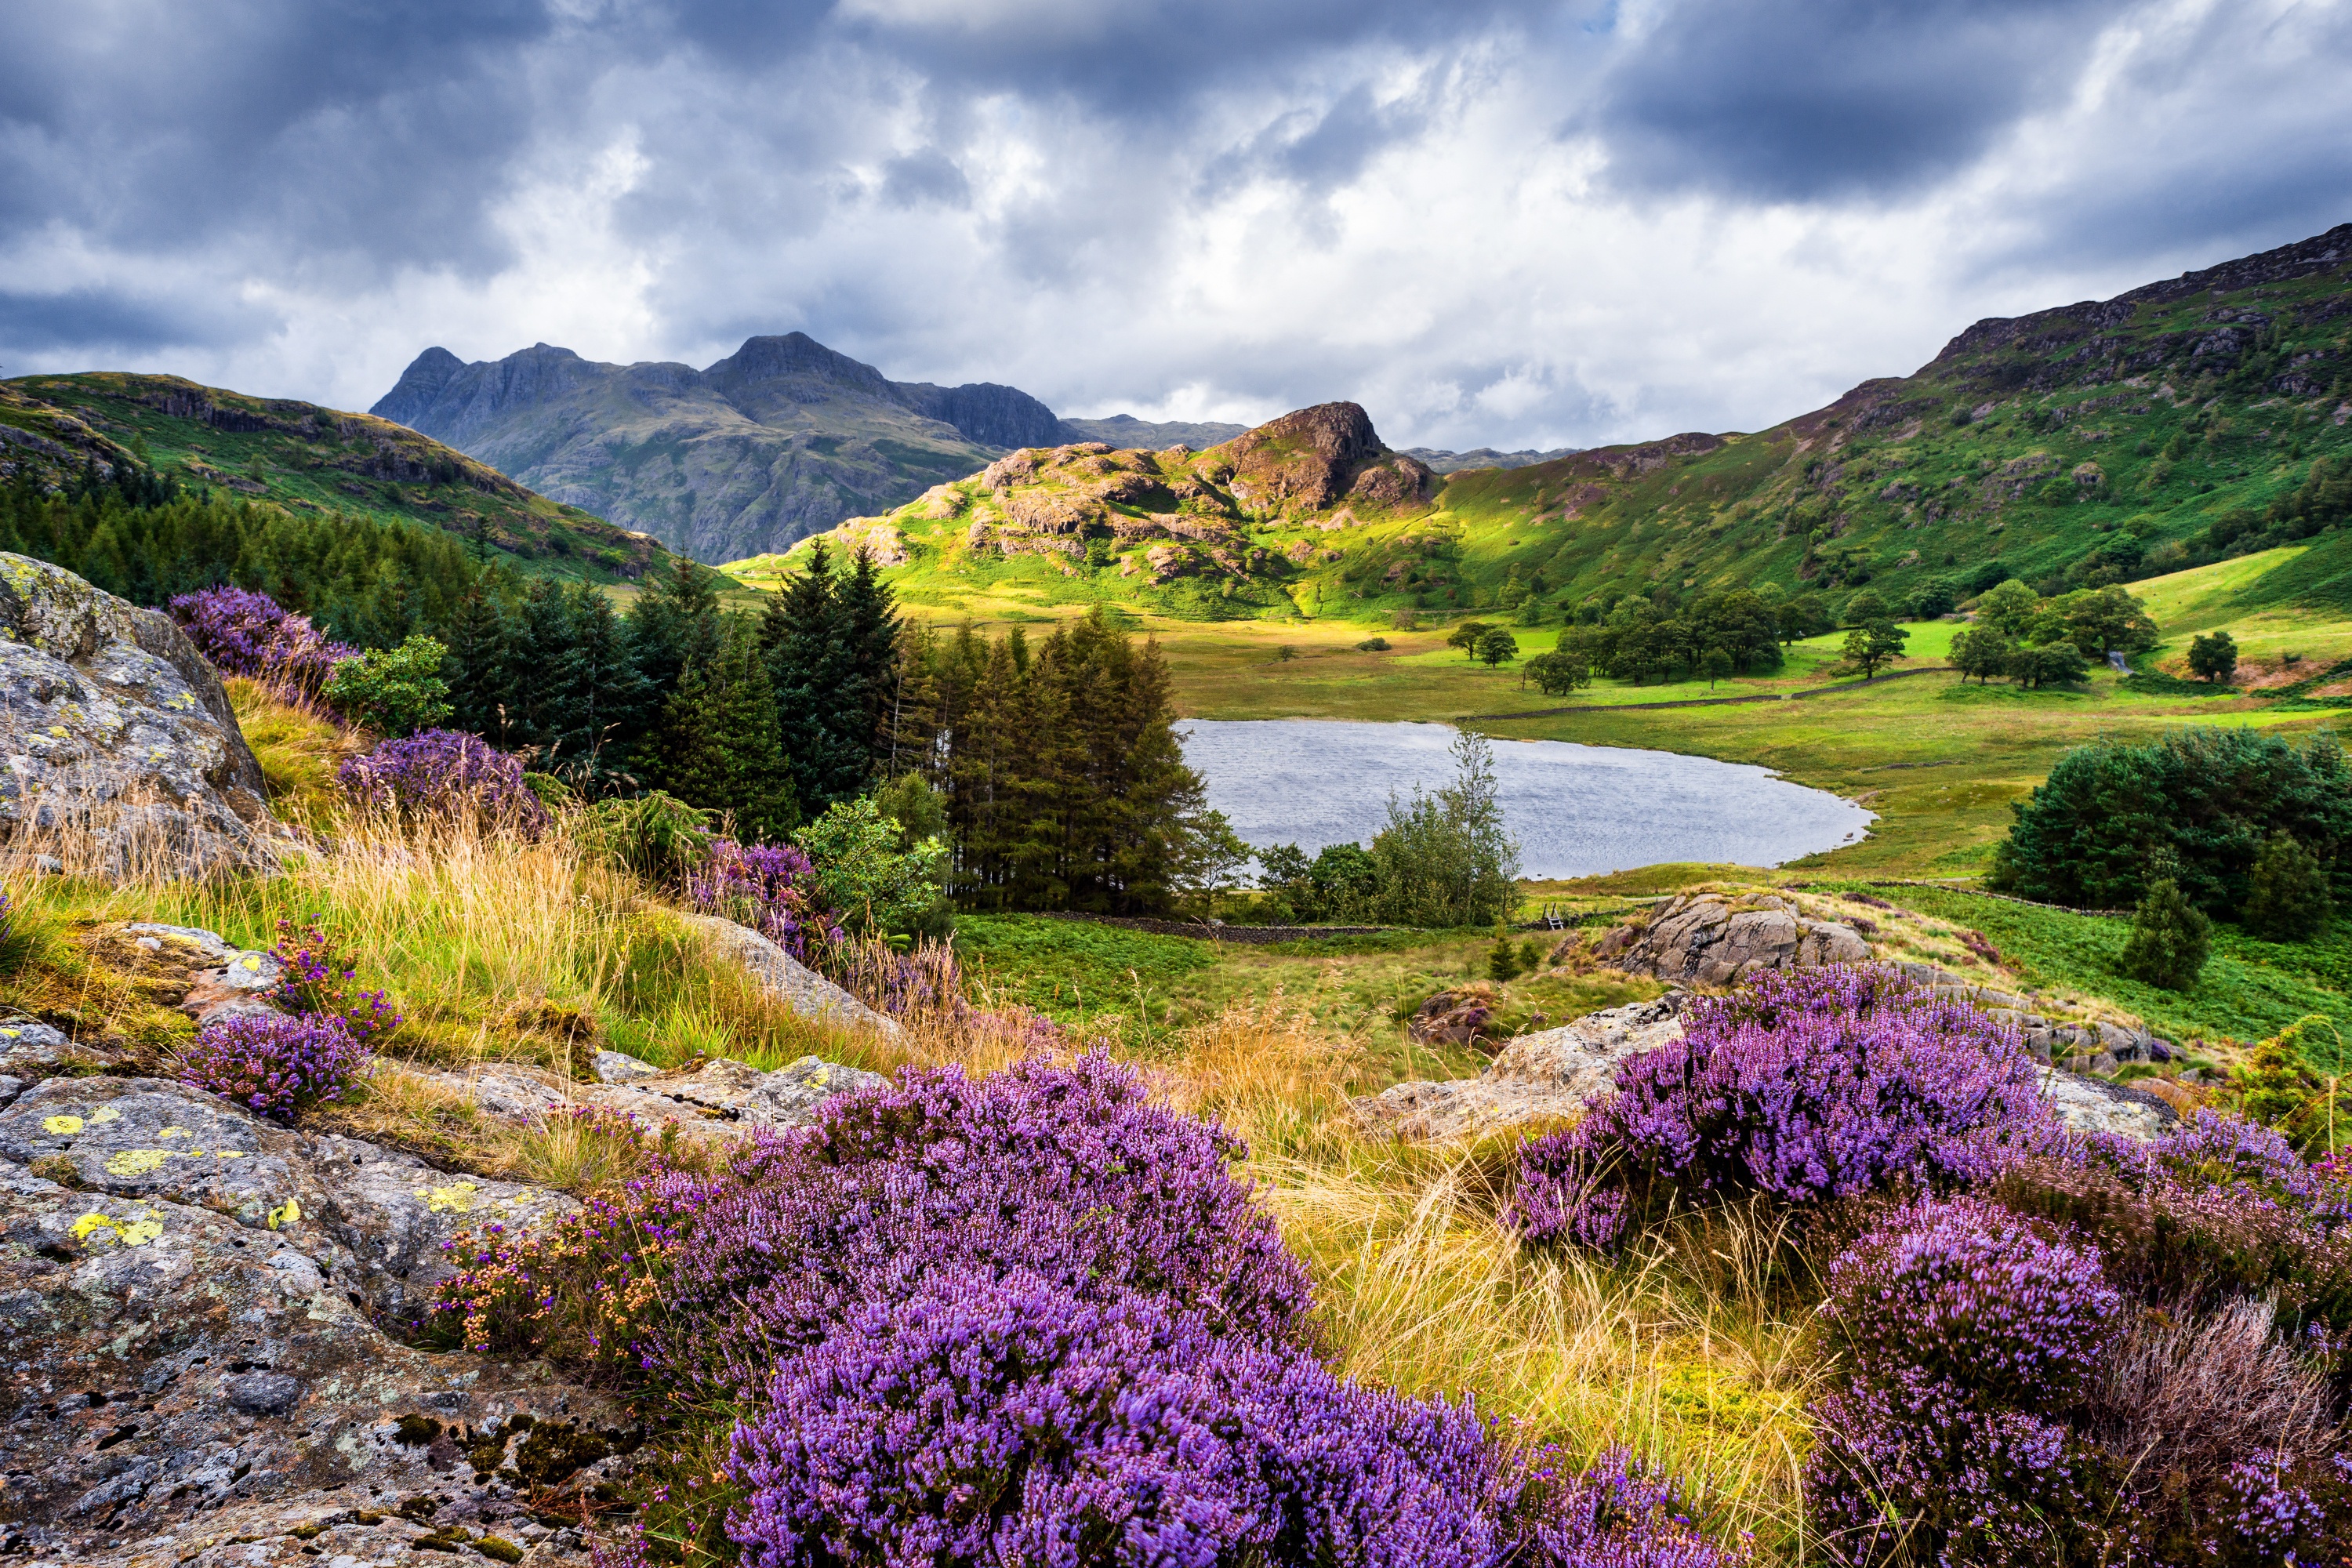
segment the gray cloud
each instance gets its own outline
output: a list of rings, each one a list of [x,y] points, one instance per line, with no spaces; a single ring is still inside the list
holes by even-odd
[[[2174,0],[416,0],[387,5],[226,0],[192,11],[143,0],[34,12],[0,58],[0,358],[14,370],[126,363],[363,407],[425,342],[479,358],[545,338],[597,357],[710,361],[753,333],[802,329],[903,379],[1011,381],[1069,412],[1248,417],[1335,396],[1360,396],[1392,439],[1446,445],[1554,445],[1769,423],[1870,374],[1907,369],[1974,316],[2062,302],[2315,231],[2352,213],[2352,5],[2216,0],[2201,15]]]

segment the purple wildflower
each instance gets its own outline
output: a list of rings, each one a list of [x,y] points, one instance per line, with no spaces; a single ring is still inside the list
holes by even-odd
[[[1829,968],[1762,974],[1741,992],[1695,1005],[1680,1041],[1624,1061],[1614,1077],[1618,1090],[1574,1129],[1528,1143],[1513,1215],[1530,1240],[1568,1240],[1605,1247],[1675,1195],[1766,1194],[1794,1204],[1812,1204],[1910,1182],[1933,1186],[1981,1180],[1995,1173],[2014,1148],[2047,1137],[2053,1116],[2039,1095],[2035,1065],[2015,1033],[1969,1005],[1939,999],[1879,969]]]
[[[803,963],[818,963],[844,939],[840,915],[819,902],[814,865],[804,852],[793,845],[743,845],[730,838],[714,839],[702,865],[687,877],[687,896],[696,907],[758,931]]]
[[[290,921],[278,921],[279,940],[270,953],[281,965],[281,976],[272,998],[297,1014],[339,1016],[356,1038],[365,1044],[397,1028],[403,1020],[383,990],[358,990],[355,985],[357,973],[332,941],[315,924],[298,933]]]
[[[223,672],[246,676],[308,696],[318,695],[340,660],[352,657],[356,649],[327,640],[305,616],[284,609],[266,594],[228,585],[173,597],[169,609],[200,651]]]
[[[257,1015],[231,1018],[205,1026],[178,1057],[178,1076],[184,1083],[231,1099],[260,1115],[287,1122],[315,1104],[337,1100],[365,1070],[373,1054],[340,1017],[330,1016],[301,1018]]]
[[[544,806],[525,781],[523,758],[498,751],[472,733],[434,729],[383,742],[366,755],[347,760],[339,770],[338,782],[348,794],[365,804],[416,816],[494,817],[531,832],[543,827],[549,819]]]

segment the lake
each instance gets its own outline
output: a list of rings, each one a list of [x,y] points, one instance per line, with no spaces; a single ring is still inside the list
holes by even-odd
[[[1672,861],[1771,866],[1858,840],[1874,815],[1832,794],[1791,784],[1764,768],[1661,751],[1493,739],[1495,769],[1508,827],[1522,847],[1522,875],[1537,879],[1585,876]],[[1369,842],[1384,821],[1390,793],[1407,799],[1416,786],[1429,792],[1452,781],[1454,729],[1447,725],[1283,720],[1244,721],[1186,721],[1177,726],[1188,763],[1205,779],[1210,804],[1254,847],[1295,842],[1310,854],[1332,842]]]

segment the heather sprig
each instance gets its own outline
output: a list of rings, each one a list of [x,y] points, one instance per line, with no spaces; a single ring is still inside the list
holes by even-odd
[[[334,940],[315,924],[298,931],[292,921],[281,919],[278,923],[279,937],[270,954],[281,966],[280,979],[272,993],[273,999],[297,1014],[341,1018],[354,1037],[364,1043],[391,1033],[404,1021],[382,989],[362,990],[356,987],[357,971]]]
[[[305,1109],[339,1100],[367,1070],[373,1053],[341,1018],[331,1015],[305,1017],[253,1015],[230,1018],[205,1026],[178,1055],[177,1070],[181,1081],[234,1100],[260,1115],[289,1123]]]
[[[430,730],[383,742],[365,755],[348,759],[338,770],[338,783],[355,801],[413,816],[491,818],[531,833],[543,828],[549,820],[546,808],[526,782],[524,759],[495,749],[475,735],[446,730]]]
[[[832,950],[845,940],[840,913],[824,906],[818,896],[816,873],[808,855],[793,845],[744,844],[724,837],[711,841],[700,865],[688,872],[686,885],[688,900],[698,908],[758,931],[803,964],[828,964]]]
[[[198,648],[219,670],[247,677],[315,697],[331,676],[337,663],[354,656],[356,649],[326,639],[305,616],[284,609],[266,594],[231,586],[220,586],[174,597],[170,603],[171,613]]]
[[[1678,1199],[1760,1194],[1803,1205],[1909,1184],[1934,1189],[1980,1181],[1997,1172],[2016,1149],[2046,1141],[2055,1123],[2039,1093],[2035,1065],[2015,1033],[1967,1004],[1938,998],[1882,969],[1833,967],[1763,974],[1732,995],[1701,1001],[1686,1015],[1682,1039],[1625,1061],[1615,1072],[1617,1090],[1574,1128],[1528,1143],[1512,1215],[1528,1239],[1613,1247],[1629,1229]]]

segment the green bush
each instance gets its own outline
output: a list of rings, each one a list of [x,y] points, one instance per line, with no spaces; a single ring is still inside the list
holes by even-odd
[[[657,790],[637,797],[604,799],[590,808],[584,819],[590,839],[611,862],[659,886],[681,886],[688,872],[701,863],[716,833],[717,814],[690,805]]]
[[[2168,990],[2184,991],[2192,987],[2210,952],[2210,923],[2187,899],[2175,881],[2166,879],[2155,881],[2138,906],[2117,965],[2124,974]]]
[[[2273,833],[2287,832],[2328,870],[2331,898],[2352,895],[2352,771],[2336,737],[2324,731],[2303,742],[2249,730],[2198,727],[2143,743],[2104,742],[2066,752],[2031,796],[2012,808],[2017,820],[1996,853],[1992,886],[2040,901],[2080,907],[2118,908],[2137,903],[2148,889],[2154,856],[2168,853],[2177,864],[2179,886],[2193,904],[2209,913],[2232,914],[2243,906],[2256,854]]]
[[[409,636],[395,649],[365,651],[338,662],[322,692],[326,700],[347,718],[391,740],[438,726],[449,718],[448,684],[443,674],[447,649],[431,636]]]
[[[1376,835],[1371,848],[1380,914],[1393,923],[1439,928],[1490,925],[1507,916],[1516,897],[1519,851],[1505,828],[1487,741],[1466,731],[1454,743],[1458,770],[1455,782],[1429,795],[1416,790],[1409,803],[1390,798],[1387,825]]]
[[[943,896],[950,849],[945,837],[929,837],[901,849],[899,826],[871,795],[838,802],[796,837],[814,865],[821,901],[842,912],[844,926],[853,933],[909,931],[924,921]]]
[[[2233,677],[2238,658],[2234,640],[2225,631],[2194,637],[2188,652],[2188,664],[2193,674],[2205,680],[2229,682]]]
[[[2326,868],[2288,832],[2273,833],[2259,851],[2250,871],[2242,922],[2252,933],[2274,941],[2306,941],[2320,934],[2333,914]]]

